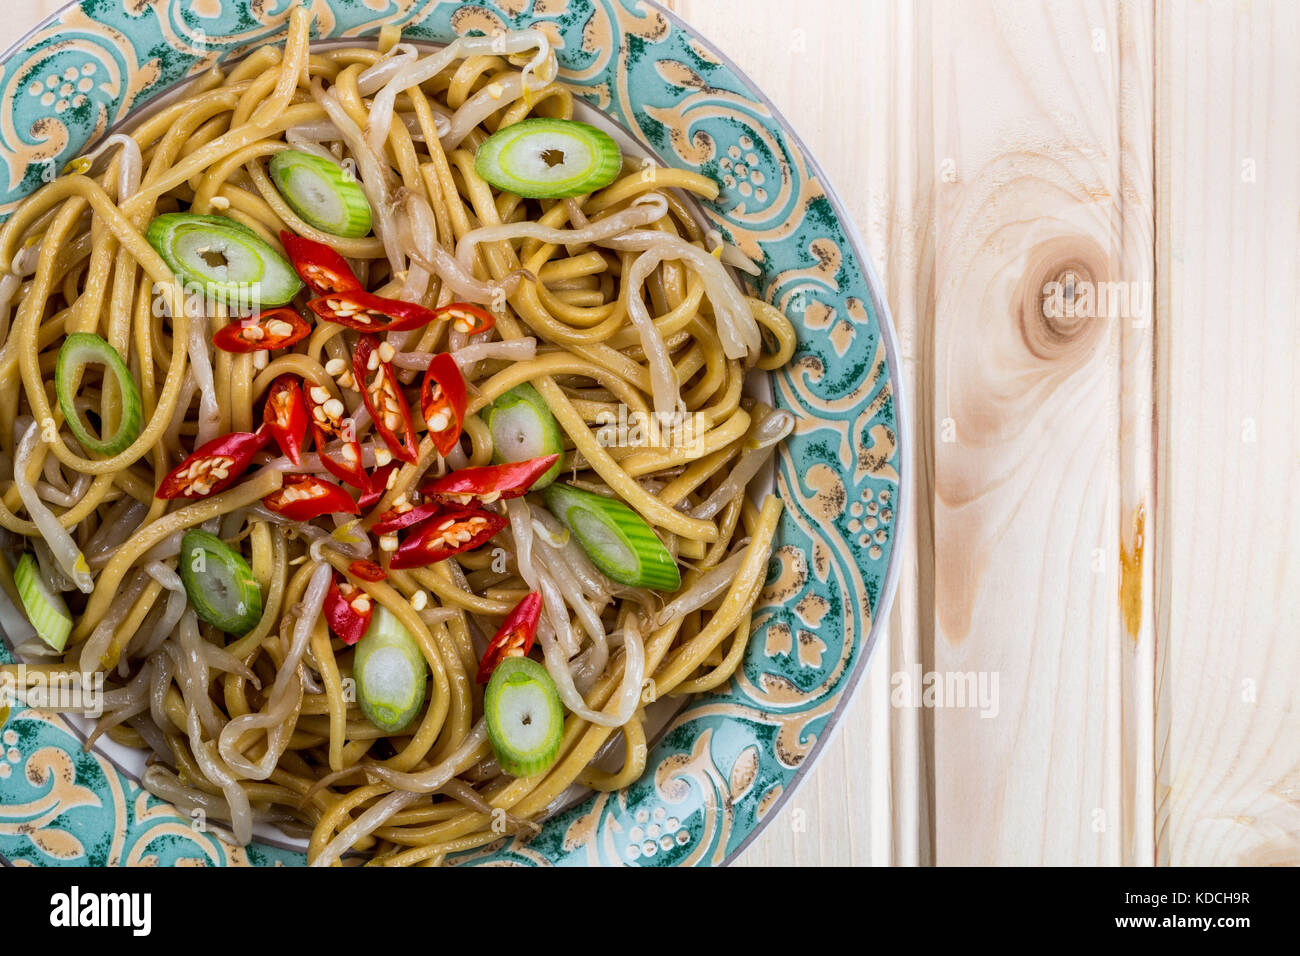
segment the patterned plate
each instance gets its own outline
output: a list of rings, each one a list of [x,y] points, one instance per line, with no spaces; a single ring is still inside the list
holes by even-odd
[[[487,0],[471,5],[420,0],[314,0],[320,37],[372,36],[383,23],[401,24],[408,38],[442,43],[467,32],[533,27],[546,31],[558,53],[564,79],[591,104],[611,115],[667,163],[706,174],[724,186],[719,199],[704,210],[726,236],[762,265],[757,292],[790,314],[800,331],[794,364],[771,378],[775,401],[797,417],[796,430],[779,455],[776,482],[787,507],[744,664],[728,687],[689,700],[654,746],[642,779],[621,792],[591,796],[551,820],[531,842],[507,841],[460,858],[461,863],[636,865],[722,864],[734,858],[776,809],[808,766],[857,684],[887,613],[900,561],[894,535],[903,515],[898,359],[878,280],[842,207],[786,122],[738,69],[670,13],[644,0]],[[48,19],[4,56],[0,68],[0,217],[97,137],[179,81],[282,36],[291,0],[80,0]],[[73,727],[49,712],[16,704],[0,732],[0,853],[14,864],[301,864],[302,854],[264,844],[235,849],[144,791],[99,753],[83,753]]]

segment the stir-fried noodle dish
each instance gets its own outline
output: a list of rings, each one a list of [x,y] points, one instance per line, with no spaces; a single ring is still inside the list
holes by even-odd
[[[713,180],[625,155],[605,130],[581,121],[542,32],[463,37],[442,48],[417,48],[388,27],[369,43],[310,47],[311,14],[294,10],[286,41],[204,74],[154,112],[69,164],[17,207],[0,232],[0,517],[6,548],[2,583],[33,629],[4,670],[10,680],[101,675],[101,708],[86,747],[103,737],[146,752],[143,787],[247,844],[257,826],[305,841],[312,864],[440,865],[454,854],[539,830],[539,822],[584,791],[622,789],[642,775],[647,757],[647,713],[659,701],[725,686],[743,660],[782,505],[763,489],[772,455],[794,421],[744,388],[792,357],[795,331],[779,310],[745,292],[735,273],[756,267],[695,217],[695,200],[717,198]]]

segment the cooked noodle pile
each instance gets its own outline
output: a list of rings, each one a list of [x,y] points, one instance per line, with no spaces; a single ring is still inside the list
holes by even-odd
[[[646,765],[646,705],[659,697],[705,692],[727,682],[743,658],[780,511],[778,499],[746,494],[793,420],[742,393],[747,371],[780,368],[794,352],[794,329],[776,309],[745,294],[726,267],[741,260],[698,226],[687,197],[716,198],[718,185],[701,175],[627,161],[614,183],[579,198],[530,200],[492,188],[475,170],[475,150],[493,132],[529,117],[571,118],[574,105],[542,33],[464,38],[439,51],[417,50],[386,29],[375,46],[308,48],[309,13],[294,11],[286,44],[261,48],[228,70],[213,69],[133,130],[114,136],[21,204],[0,233],[0,479],[0,516],[11,554],[34,553],[45,585],[65,599],[74,624],[63,654],[38,658],[39,640],[20,648],[29,672],[108,672],[104,712],[93,733],[152,753],[143,785],[184,810],[200,809],[244,844],[258,821],[310,838],[310,861],[432,865],[510,834],[525,834],[578,789],[616,790],[637,779]],[[156,216],[173,211],[223,216],[249,227],[281,253],[281,229],[332,246],[371,292],[436,308],[454,302],[478,303],[495,316],[493,331],[471,337],[445,321],[385,336],[412,409],[431,356],[449,351],[469,384],[462,442],[444,457],[421,431],[417,464],[400,463],[369,510],[296,522],[262,504],[291,473],[324,474],[318,453],[296,465],[268,446],[239,481],[208,497],[159,499],[159,485],[197,446],[230,432],[253,432],[272,381],[288,373],[340,400],[354,423],[367,469],[387,460],[359,392],[335,371],[351,363],[358,333],[317,319],[308,338],[282,351],[230,353],[211,344],[231,314],[211,301],[197,311],[144,232]],[[415,500],[429,478],[493,461],[493,436],[479,412],[523,382],[535,387],[564,433],[560,481],[624,501],[652,527],[681,570],[681,589],[661,593],[609,579],[536,494],[486,505],[508,521],[488,545],[372,581],[349,573],[354,561],[388,562],[366,521]],[[524,778],[503,773],[489,740],[476,672],[487,640],[530,591],[543,595],[536,649],[565,706],[562,743],[550,769]],[[351,690],[354,649],[333,635],[321,610],[332,581],[345,579],[391,613],[414,639],[429,668],[423,708],[408,729],[393,735],[365,719]],[[142,423],[129,447],[103,456],[79,443],[54,396],[59,350],[72,333],[98,334],[120,354],[139,389]],[[373,212],[373,234],[345,239],[313,228],[284,201],[267,170],[272,156],[289,147],[353,169]],[[244,556],[263,597],[261,617],[248,633],[231,637],[196,615],[181,579],[181,536],[203,528]],[[124,416],[122,395],[107,372],[89,368],[77,387],[76,410],[103,434]],[[690,424],[687,442],[607,441],[603,427],[658,415]]]

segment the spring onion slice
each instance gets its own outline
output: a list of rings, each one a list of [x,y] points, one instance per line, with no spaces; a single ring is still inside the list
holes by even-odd
[[[241,555],[216,536],[200,529],[189,529],[182,538],[179,565],[180,576],[190,602],[199,618],[232,635],[241,636],[257,625],[262,613],[262,594],[250,567]]]
[[[315,154],[298,150],[283,150],[274,155],[269,164],[269,171],[276,188],[295,213],[312,226],[325,232],[342,237],[357,238],[365,236],[370,232],[372,224],[371,208],[364,192],[354,177],[349,177],[338,164]]]
[[[115,348],[97,334],[79,332],[68,335],[60,348],[56,362],[55,381],[58,404],[69,428],[80,444],[89,452],[103,456],[111,456],[129,447],[139,435],[142,425],[142,404],[139,390],[127,366]],[[113,434],[98,438],[88,429],[78,413],[75,400],[84,370],[90,364],[104,367],[105,382],[111,376],[120,400],[119,420]]]
[[[499,464],[522,461],[564,452],[563,433],[545,401],[533,386],[525,383],[503,394],[486,411],[486,419],[493,441],[493,462]],[[560,459],[532,485],[532,490],[539,491],[551,484],[560,473]]]
[[[499,189],[529,198],[565,198],[587,194],[611,184],[621,171],[622,159],[618,145],[608,134],[587,124],[572,120],[533,118],[513,124],[489,136],[476,153],[476,170],[483,179]]]
[[[353,668],[358,701],[364,714],[378,729],[395,734],[406,728],[418,714],[425,700],[428,666],[414,638],[392,612],[377,604],[366,632],[356,646]]]
[[[489,738],[502,769],[515,777],[531,776],[549,768],[556,758],[563,735],[564,713],[555,685],[544,666],[528,657],[511,657],[502,661],[493,672],[484,695],[484,709]]]
[[[182,213],[167,213],[154,218],[146,231],[146,238],[177,277],[187,284],[201,288],[205,296],[231,306],[255,309],[287,304],[303,285],[290,264],[253,230],[234,220],[224,217]]]
[[[681,585],[680,572],[675,561],[647,523],[623,502],[564,484],[552,484],[545,492],[547,507],[571,532],[593,563],[610,579],[628,586],[675,592]]]
[[[43,580],[38,563],[32,554],[24,552],[14,572],[14,582],[29,620],[40,638],[56,652],[64,651],[72,627],[73,621],[63,597],[51,591]]]

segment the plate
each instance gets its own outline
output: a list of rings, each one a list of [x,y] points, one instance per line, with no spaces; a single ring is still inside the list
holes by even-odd
[[[715,865],[730,862],[773,815],[812,763],[858,683],[886,618],[901,559],[895,535],[907,512],[901,473],[906,456],[897,349],[878,280],[842,205],[784,117],[731,62],[671,13],[644,0],[497,0],[467,6],[417,0],[316,0],[314,38],[369,38],[388,22],[402,26],[405,39],[442,44],[466,33],[533,27],[548,33],[561,65],[561,79],[668,165],[698,171],[722,184],[721,195],[703,210],[723,234],[761,265],[754,290],[789,314],[799,332],[799,346],[791,365],[770,377],[775,403],[796,416],[796,428],[779,453],[775,481],[786,508],[743,665],[727,687],[689,699],[652,746],[643,777],[622,791],[588,796],[547,821],[541,833],[526,843],[512,838],[452,860],[459,865]],[[80,0],[48,18],[0,59],[0,220],[86,146],[192,75],[283,38],[291,0],[251,4],[227,0]],[[291,865],[305,862],[300,851],[264,841],[238,848],[148,793],[101,752],[83,753],[77,728],[60,716],[15,702],[0,732],[0,855],[14,865]]]

